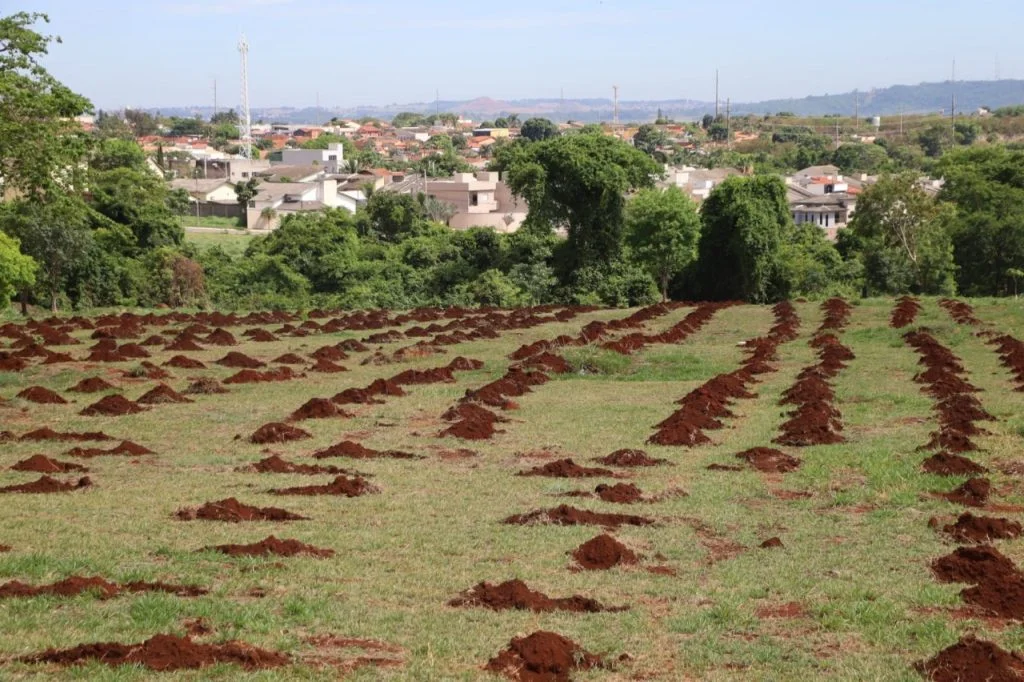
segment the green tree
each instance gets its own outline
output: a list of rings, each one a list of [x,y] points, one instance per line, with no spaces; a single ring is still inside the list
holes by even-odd
[[[16,292],[30,288],[35,283],[36,263],[32,258],[21,253],[19,241],[0,232],[0,311],[6,310],[10,303],[12,297]]]
[[[934,158],[940,157],[953,143],[953,135],[948,125],[940,124],[930,126],[919,134],[917,139],[919,144],[926,156]]]
[[[954,135],[956,143],[963,146],[970,146],[976,141],[981,131],[980,127],[976,122],[970,121],[959,121],[954,124]]]
[[[832,155],[832,163],[838,167],[844,174],[862,173],[875,174],[882,170],[888,161],[888,155],[885,149],[875,144],[849,143],[840,146]]]
[[[207,136],[210,126],[198,117],[188,118],[171,117],[170,122],[170,135],[175,136]]]
[[[715,142],[724,142],[730,140],[730,130],[726,123],[717,119],[706,128],[709,139]]]
[[[642,124],[633,138],[633,143],[636,148],[649,155],[654,156],[658,148],[667,145],[667,137],[663,129],[655,125],[647,124]]]
[[[392,119],[392,126],[396,128],[415,127],[423,125],[424,116],[414,112],[401,112]]]
[[[535,117],[526,120],[522,125],[520,129],[520,137],[533,142],[543,141],[558,136],[560,133],[558,126],[548,119]]]
[[[211,116],[210,121],[212,125],[228,124],[237,126],[240,122],[240,118],[235,110],[232,108],[225,111],[221,111]]]
[[[278,258],[291,269],[306,278],[314,292],[330,292],[339,290],[343,287],[352,264],[358,257],[358,236],[351,218],[345,211],[328,209],[320,212],[295,214],[286,217],[279,228],[267,236],[254,242],[247,251],[247,257],[260,254]]]
[[[507,181],[512,191],[526,200],[529,207],[527,221],[538,226],[545,225],[565,229],[568,234],[569,256],[563,264],[563,275],[582,265],[613,261],[621,251],[626,192],[650,186],[661,171],[651,158],[624,142],[604,135],[578,134],[558,137],[530,144],[513,144],[498,150],[496,167],[507,172]]]
[[[123,140],[134,140],[134,132],[128,122],[121,117],[121,115],[100,110],[97,113],[94,126],[94,130],[97,137],[104,140],[116,139]]]
[[[138,249],[147,250],[164,246],[176,246],[182,243],[184,235],[172,205],[181,200],[169,197],[166,183],[147,168],[116,167],[108,170],[92,172],[90,178],[91,201],[90,206],[96,213],[130,230]]]
[[[133,140],[128,140],[112,138],[100,141],[93,150],[89,162],[90,170],[105,171],[117,168],[127,168],[139,171],[147,170],[147,163],[145,154],[141,147]]]
[[[693,201],[675,186],[665,191],[654,189],[643,189],[630,200],[626,209],[626,241],[631,248],[633,258],[645,267],[659,284],[663,300],[668,300],[668,284],[674,276],[679,274],[695,260],[701,227],[701,220]]]
[[[253,177],[244,182],[237,182],[234,188],[237,203],[245,210],[249,204],[257,195],[259,191],[258,188],[261,181],[257,178]]]
[[[371,235],[388,242],[397,242],[417,232],[424,220],[423,207],[413,195],[385,191],[372,193],[368,200],[365,210]]]
[[[153,135],[159,132],[160,125],[157,118],[147,112],[139,110],[125,109],[124,116],[135,137],[141,137]]]

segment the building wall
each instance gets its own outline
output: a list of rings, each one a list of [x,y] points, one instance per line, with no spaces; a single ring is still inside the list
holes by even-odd
[[[281,160],[284,165],[306,166],[315,164],[319,165],[332,174],[337,172],[344,162],[343,146],[333,142],[328,150],[281,149]]]

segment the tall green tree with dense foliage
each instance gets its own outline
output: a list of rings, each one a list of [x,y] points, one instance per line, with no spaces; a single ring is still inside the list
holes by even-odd
[[[0,232],[0,312],[7,309],[12,297],[16,292],[29,289],[35,282],[36,264],[32,258],[21,253],[19,241]]]
[[[666,146],[668,139],[666,133],[661,127],[650,124],[642,124],[633,137],[633,143],[636,148],[651,156],[655,155],[659,147]]]
[[[389,242],[396,242],[417,232],[424,222],[424,207],[412,194],[402,194],[386,191],[374,192],[369,198],[365,208],[367,235]]]
[[[669,283],[673,277],[683,272],[696,258],[701,225],[701,220],[694,202],[678,188],[671,187],[664,191],[653,188],[640,190],[629,202],[626,209],[626,242],[630,246],[632,258],[645,267],[659,285],[663,300],[667,300]]]
[[[893,176],[884,176],[866,190],[858,200],[856,212],[847,227],[839,233],[839,250],[848,258],[855,258],[863,265],[865,291],[868,295],[927,294],[949,294],[953,292],[955,267],[952,244],[947,228],[952,214],[951,207],[942,205],[920,188],[913,173]]]
[[[889,159],[886,150],[879,145],[858,143],[847,143],[841,145],[832,155],[832,163],[838,167],[842,173],[847,174],[861,173],[876,174],[883,169]]]
[[[621,251],[627,192],[652,186],[661,169],[650,157],[618,139],[598,134],[576,134],[524,145],[509,145],[501,149],[496,156],[496,167],[507,172],[507,181],[512,192],[528,201],[528,223],[566,229],[568,236],[568,257],[563,264],[563,274],[585,265],[609,263],[618,257]]]
[[[526,120],[522,125],[520,132],[520,137],[530,141],[537,142],[556,137],[560,134],[558,126],[548,119],[544,118],[534,117]]]

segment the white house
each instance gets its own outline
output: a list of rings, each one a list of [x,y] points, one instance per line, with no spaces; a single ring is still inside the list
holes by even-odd
[[[343,146],[339,143],[329,143],[326,150],[314,149],[292,149],[286,148],[281,150],[281,164],[289,166],[310,166],[315,164],[323,168],[330,173],[338,173],[344,162]]]
[[[237,196],[234,190],[234,185],[228,178],[202,179],[177,179],[170,181],[171,189],[183,189],[187,191],[194,201],[228,203],[237,201]]]
[[[247,225],[250,230],[272,230],[278,227],[282,218],[289,213],[320,210],[326,207],[343,207],[346,202],[340,198],[336,179],[324,179],[313,183],[264,183],[259,185],[257,194],[249,203],[247,209]]]

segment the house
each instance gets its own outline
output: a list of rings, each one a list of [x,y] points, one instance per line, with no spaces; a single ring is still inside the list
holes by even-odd
[[[856,209],[857,195],[850,192],[848,185],[823,175],[823,178],[833,182],[810,182],[803,185],[787,180],[787,198],[790,212],[795,223],[799,225],[809,223],[822,228],[829,240],[835,240],[839,230],[846,226]]]
[[[281,164],[289,166],[303,166],[318,165],[329,173],[338,173],[344,162],[344,151],[341,143],[329,143],[327,149],[292,149],[286,148],[281,150]]]
[[[360,127],[357,131],[357,135],[366,138],[377,138],[382,135],[382,131],[375,126],[368,124]]]
[[[472,227],[490,227],[499,232],[514,232],[521,226],[526,217],[527,205],[517,198],[495,172],[479,172],[475,173],[457,173],[449,179],[425,181],[425,192],[429,197],[451,205],[455,212],[447,222],[452,229],[463,230]]]
[[[170,182],[171,189],[183,189],[188,192],[193,201],[208,202],[235,202],[237,198],[234,189],[234,185],[228,178],[197,179],[175,179]]]
[[[256,195],[249,203],[246,210],[247,225],[250,230],[272,230],[278,228],[282,219],[285,215],[306,211],[317,211],[327,207],[342,207],[345,202],[339,198],[337,181],[333,179],[323,179],[316,182],[306,183],[264,183],[259,186]]]
[[[474,137],[489,137],[497,139],[502,138],[510,138],[512,132],[507,128],[477,128],[472,131]]]
[[[665,179],[656,183],[660,187],[665,188],[672,186],[680,188],[696,201],[701,202],[708,197],[713,188],[729,177],[736,175],[744,175],[741,170],[734,168],[702,169],[690,167],[677,167],[665,166]]]
[[[328,172],[324,167],[317,165],[302,165],[268,164],[267,168],[258,173],[257,177],[267,182],[282,182],[286,183],[293,182],[302,183],[313,182],[325,176]]]

